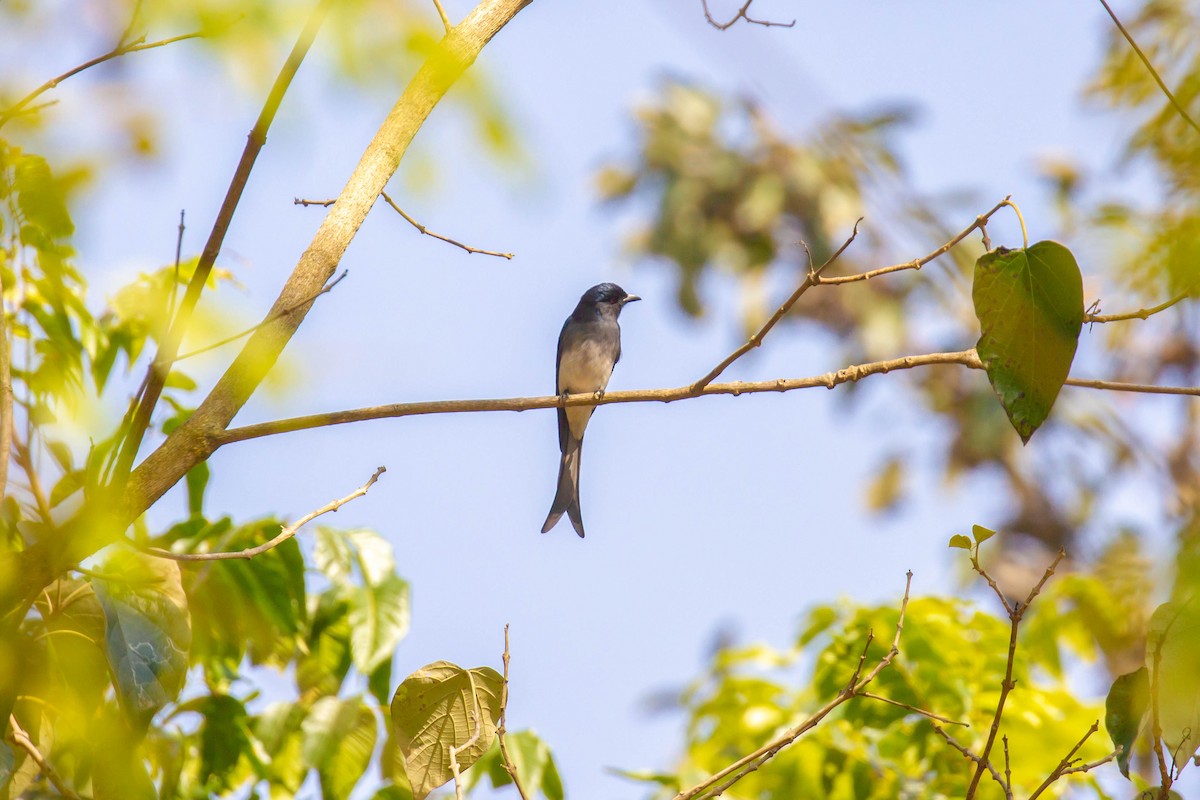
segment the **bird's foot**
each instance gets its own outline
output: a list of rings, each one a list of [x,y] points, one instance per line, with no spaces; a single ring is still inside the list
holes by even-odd
[[[603,399],[605,395],[605,390],[601,389],[594,392],[593,395],[594,400],[599,401]]]

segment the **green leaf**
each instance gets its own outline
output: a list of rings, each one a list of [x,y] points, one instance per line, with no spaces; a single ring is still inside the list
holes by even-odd
[[[13,751],[9,745],[4,742],[0,742],[0,790],[6,788],[14,772],[15,758]]]
[[[186,675],[187,655],[191,640],[191,629],[186,597],[182,587],[178,564],[174,561],[149,557],[121,549],[104,562],[104,573],[113,578],[93,581],[96,595],[106,617],[105,649],[122,709],[138,730],[144,730],[155,713],[178,695]]]
[[[972,535],[976,544],[980,544],[996,535],[995,531],[976,524],[972,529]]]
[[[372,800],[413,800],[413,794],[411,790],[405,787],[399,786],[394,784],[390,784],[381,788],[372,796]]]
[[[967,536],[960,534],[956,534],[951,537],[948,544],[949,547],[967,550],[972,550],[972,545],[971,541]]]
[[[374,750],[377,733],[376,717],[359,697],[344,701],[333,697],[323,697],[316,702],[302,724],[303,742],[303,754],[306,762],[317,769],[321,780],[322,796],[326,800],[345,800],[364,773]]]
[[[395,563],[392,545],[375,532],[367,529],[343,530],[320,527],[315,534],[314,560],[318,568],[335,584],[350,584],[356,566],[367,585],[376,585],[395,573]]]
[[[562,787],[550,748],[532,731],[526,730],[506,735],[506,744],[511,761],[521,779],[522,786],[529,792],[533,794],[541,793],[550,800],[562,800]],[[499,787],[510,783],[511,779],[504,768],[501,756],[498,761],[497,768],[491,770],[493,785]]]
[[[1190,759],[1200,746],[1200,609],[1195,602],[1169,602],[1159,606],[1151,617],[1147,636],[1146,655],[1153,685],[1157,676],[1159,714],[1163,740],[1178,765]]]
[[[1053,241],[1043,241],[1021,250],[996,249],[980,257],[976,262],[973,292],[974,307],[982,328],[977,350],[992,386],[1016,431],[1026,443],[1047,417],[1068,374],[1076,349],[1084,313],[1081,275],[1074,257],[1066,247]]]
[[[49,503],[52,508],[58,506],[61,502],[81,489],[84,485],[85,473],[79,470],[66,473],[52,488],[49,497]]]
[[[372,696],[385,706],[388,704],[388,697],[391,691],[390,687],[393,669],[393,659],[389,656],[376,667],[370,674],[368,678],[368,689]]]
[[[230,779],[244,753],[251,753],[251,744],[247,728],[248,716],[244,705],[234,697],[222,694],[212,694],[191,700],[179,706],[176,713],[188,711],[196,712],[205,717],[200,729],[200,780],[211,789],[223,791],[233,788]]]
[[[1132,752],[1132,748],[1149,705],[1149,673],[1144,666],[1134,672],[1122,675],[1115,679],[1111,687],[1106,700],[1105,726],[1115,746],[1123,750],[1117,758],[1117,763],[1123,776],[1129,778],[1129,763]]]
[[[18,195],[18,206],[28,226],[36,226],[44,236],[50,239],[66,237],[73,233],[74,229],[65,201],[65,195],[60,184],[53,176],[46,160],[36,155],[24,154],[15,160],[14,187]],[[23,230],[23,239],[29,235]],[[37,242],[36,247],[45,243]]]
[[[464,771],[477,761],[491,744],[500,712],[500,696],[504,679],[494,670],[486,667],[465,670],[444,660],[426,666],[406,678],[397,689],[391,705],[391,722],[397,745],[404,757],[407,774],[412,784],[415,800],[421,800],[452,779],[450,748],[463,748],[456,758],[460,771]],[[471,747],[463,747],[477,731],[478,735]],[[482,718],[476,719],[476,708]]]
[[[201,516],[203,512],[203,501],[206,488],[210,478],[210,469],[207,462],[203,461],[187,471],[185,478],[187,493],[187,503],[188,511],[191,516]]]
[[[391,657],[395,648],[408,631],[410,618],[409,583],[394,575],[390,575],[378,583],[360,587],[348,592],[351,654],[356,668],[364,675],[370,675],[378,666]]]
[[[309,632],[306,638],[307,651],[297,661],[295,672],[297,687],[301,693],[315,692],[324,695],[337,694],[352,662],[349,641],[351,635],[346,604],[340,599],[340,593],[336,587],[327,590],[318,596]]]
[[[307,709],[299,703],[277,701],[268,705],[253,723],[253,733],[261,744],[262,749],[269,758],[268,772],[273,782],[288,790],[293,796],[297,793],[309,770],[309,765],[303,756],[301,738],[298,734]]]

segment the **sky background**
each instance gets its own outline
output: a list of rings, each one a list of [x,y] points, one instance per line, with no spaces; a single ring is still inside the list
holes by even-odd
[[[589,536],[581,542],[564,523],[545,537],[538,532],[554,492],[558,455],[553,411],[454,415],[368,422],[231,445],[214,455],[209,506],[245,519],[273,512],[292,519],[362,484],[378,464],[389,470],[368,496],[343,508],[328,524],[377,528],[396,547],[399,572],[412,582],[412,631],[397,651],[395,680],[433,660],[499,667],[505,622],[512,624],[511,728],[534,727],[553,748],[569,794],[575,800],[645,795],[605,769],[669,768],[682,743],[681,717],[649,713],[647,700],[697,675],[717,630],[732,629],[740,640],[788,646],[805,609],[822,602],[897,603],[910,567],[916,594],[960,591],[961,580],[946,539],[1000,517],[1002,499],[980,480],[944,487],[935,475],[938,432],[906,406],[901,374],[870,380],[853,406],[841,389],[602,407],[591,420],[582,470],[582,506]],[[609,389],[667,387],[693,382],[741,341],[736,286],[726,278],[706,282],[707,317],[689,321],[675,305],[673,272],[662,265],[632,263],[621,253],[625,219],[599,206],[592,178],[601,164],[633,153],[632,109],[670,75],[757,98],[785,132],[803,132],[832,113],[911,104],[919,114],[900,140],[907,171],[924,192],[973,189],[979,202],[960,227],[1010,192],[1024,208],[1031,241],[1049,234],[1051,216],[1036,171],[1038,157],[1062,153],[1098,166],[1111,165],[1122,135],[1115,119],[1080,101],[1080,90],[1098,62],[1109,23],[1098,3],[1039,0],[990,4],[934,2],[755,3],[758,17],[798,21],[791,30],[739,25],[721,33],[705,24],[699,0],[630,3],[538,1],[489,44],[478,63],[510,112],[530,166],[506,168],[482,153],[461,109],[440,106],[422,130],[392,187],[398,203],[430,228],[478,247],[515,252],[512,262],[467,253],[420,235],[380,203],[342,260],[350,277],[319,302],[286,351],[280,379],[256,396],[234,423],[410,400],[550,394],[558,329],[586,287],[610,279],[646,299],[622,315],[624,354]],[[251,86],[184,44],[127,58],[123,65],[165,112],[163,159],[110,175],[77,211],[79,260],[98,298],[173,257],[179,209],[188,211],[184,254],[199,252],[275,68]],[[250,324],[268,308],[324,213],[292,206],[293,197],[334,197],[408,77],[372,90],[350,90],[328,67],[328,43],[319,40],[280,111],[228,236],[220,264],[235,273],[241,288],[224,293]],[[797,377],[839,368],[830,342],[785,325],[726,374],[731,380]],[[885,455],[901,447],[926,465],[901,511],[880,519],[864,511],[864,487]],[[44,52],[22,68],[44,77],[98,52],[80,32],[77,51]],[[81,78],[57,91],[63,108],[85,109],[96,82]],[[1019,244],[1019,229],[1002,214],[988,228],[996,244]],[[87,142],[108,134],[79,112],[71,136]],[[153,510],[161,522],[183,508],[177,496]],[[883,263],[909,261],[942,243],[932,241]],[[471,4],[446,0],[450,17],[461,19]],[[714,15],[727,19],[737,4],[713,0]],[[433,170],[434,185],[418,193],[408,188]],[[46,13],[64,17],[70,1],[57,0]],[[206,361],[212,369],[233,355],[228,351]]]

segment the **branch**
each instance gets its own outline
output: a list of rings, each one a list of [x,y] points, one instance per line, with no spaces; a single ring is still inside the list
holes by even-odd
[[[12,385],[12,356],[7,309],[0,300],[0,501],[8,496],[8,476],[9,464],[12,457],[14,432],[14,397]],[[0,284],[0,297],[3,297],[3,286]]]
[[[453,26],[448,17],[444,9],[440,0],[432,0],[444,27],[446,34],[451,33]]]
[[[729,366],[752,349],[760,346],[765,337],[778,322],[787,314],[798,299],[810,288],[817,283],[821,272],[838,259],[858,235],[858,226],[863,218],[859,218],[855,223],[852,233],[841,246],[819,267],[814,270],[811,266],[805,280],[750,339],[727,357],[693,385],[692,391],[697,394],[723,373]]]
[[[504,631],[505,645],[502,658],[503,664],[503,679],[499,723],[496,732],[504,768],[511,778],[522,800],[531,800],[522,783],[518,772],[508,752],[506,740],[506,713],[508,697],[510,656],[509,649],[509,626],[506,622]]]
[[[268,130],[291,82],[317,34],[325,15],[336,0],[321,0],[310,15],[292,50],[276,78],[257,120],[249,135],[241,157],[181,303],[164,339],[160,344],[147,374],[144,389],[129,427],[122,438],[116,463],[115,480],[122,483],[129,474],[152,415],[191,320],[192,313],[205,286],[259,153],[265,143]]]
[[[159,548],[151,547],[144,548],[143,552],[152,556],[182,562],[193,562],[244,559],[249,559],[275,548],[292,537],[307,523],[324,514],[338,511],[340,507],[357,498],[365,495],[387,468],[381,465],[365,484],[346,496],[336,500],[306,515],[291,525],[284,527],[278,535],[263,544],[237,551],[227,552],[192,553],[178,553]]]
[[[957,725],[965,727],[970,727],[969,723],[953,720],[939,715],[924,709],[904,703],[879,695],[870,692],[860,691],[857,696],[869,698],[907,710],[929,718],[950,725]]]
[[[260,328],[293,311],[316,300],[320,296],[329,292],[348,275],[348,270],[344,270],[335,280],[323,287],[312,296],[301,301],[289,308],[284,309],[274,315],[247,329],[213,343],[177,356],[175,360],[177,362],[211,351],[250,335]]]
[[[890,649],[866,676],[859,679],[862,663],[861,657],[850,682],[830,702],[799,724],[757,750],[739,759],[698,784],[676,795],[674,800],[699,800],[710,797],[717,797],[747,775],[760,767],[806,732],[812,729],[837,707],[860,694],[894,659],[899,653],[898,647],[910,594],[913,572],[906,572],[906,584],[894,637]]]
[[[933,728],[948,744],[959,752],[965,757],[976,764],[981,768],[986,767],[995,781],[1003,788],[1007,800],[1012,800],[1013,796],[1010,784],[1006,782],[992,764],[984,761],[967,748],[956,741],[938,725],[934,724]]]
[[[35,762],[47,779],[62,796],[75,800],[79,800],[78,795],[63,784],[53,769],[32,741],[27,733],[20,725],[15,715],[10,714],[8,719],[11,730],[9,737],[11,741],[26,751],[31,759]]]
[[[1110,315],[1092,314],[1086,314],[1083,320],[1085,324],[1096,323],[1105,323],[1135,319],[1145,320],[1150,317],[1175,305],[1188,297],[1191,292],[1187,291],[1179,294],[1167,301],[1153,307],[1140,309],[1136,311]]]
[[[273,435],[363,421],[435,414],[495,412],[505,411],[516,412],[551,408],[649,402],[671,403],[703,396],[777,393],[816,388],[832,389],[838,385],[857,382],[869,376],[933,365],[956,364],[982,371],[983,364],[973,350],[925,354],[848,366],[839,370],[802,378],[782,378],[764,381],[710,384],[697,394],[690,385],[671,388],[616,391],[608,391],[599,399],[592,393],[557,396],[538,396],[507,398],[429,401],[392,404],[316,414],[258,423],[229,429],[212,435],[210,441],[214,450],[225,445]],[[1169,387],[1101,381],[1067,379],[1067,385],[1121,391],[1200,396],[1200,387]]]
[[[130,53],[152,49],[194,38],[203,38],[204,34],[199,31],[149,43],[144,43],[144,37],[126,43],[127,33],[122,37],[122,41],[111,51],[77,66],[60,75],[47,81],[32,91],[15,104],[0,113],[0,127],[23,112],[29,104],[42,94],[56,87],[61,83],[79,73],[97,65]]]
[[[471,671],[467,670],[467,675],[474,704],[473,713],[468,716],[474,719],[475,729],[471,736],[460,746],[449,746],[448,751],[456,796],[456,800],[464,800],[463,789],[460,778],[460,770],[457,758],[458,753],[471,747],[478,741],[483,727],[481,710]]]
[[[1175,97],[1144,53],[1118,18],[1105,0],[1099,0],[1118,29],[1130,45],[1149,72],[1160,89],[1165,95],[1180,116],[1199,134],[1200,128]]]
[[[719,23],[713,18],[708,6],[708,0],[702,0],[703,10],[708,23],[719,30],[726,30],[734,25],[740,19],[744,19],[747,23],[760,25],[766,27],[780,27],[789,28],[794,27],[796,23],[795,19],[789,23],[784,23],[755,19],[748,16],[748,11],[754,0],[746,0],[734,17],[725,23]]]
[[[1010,637],[1004,678],[1001,684],[1001,690],[986,742],[964,800],[972,800],[975,794],[985,768],[992,769],[989,758],[997,736],[1007,697],[1016,684],[1012,677],[1015,660],[1019,625],[1027,609],[1040,592],[1066,554],[1061,548],[1052,562],[1047,568],[1039,581],[1030,591],[1024,603],[1009,603],[993,579],[979,563],[976,549],[972,551],[971,562],[973,568],[986,579],[989,585],[1000,599],[1010,619]]]
[[[268,317],[314,294],[332,277],[345,250],[393,173],[417,132],[442,97],[477,57],[487,43],[532,0],[483,0],[445,39],[417,72],[381,126],[280,293]],[[221,435],[270,370],[281,352],[304,320],[309,306],[304,306],[254,331],[236,359],[192,416],[174,432],[134,470],[125,493],[123,517],[129,521],[142,513],[194,466],[209,457],[218,448]],[[82,559],[76,556],[65,563],[77,563]]]
[[[493,256],[510,260],[514,258],[514,254],[487,250],[473,247],[432,231],[401,209],[386,192],[381,192],[381,196],[387,203],[394,210],[419,232],[455,246],[467,252]],[[293,204],[304,206],[320,206],[327,207],[333,205],[336,200],[311,200],[295,198]]]
[[[1075,755],[1092,735],[1098,731],[1099,725],[1097,719],[1080,740],[1060,762],[1056,768],[1030,796],[1028,800],[1035,800],[1056,781],[1071,770],[1074,761],[1079,760],[1074,758]],[[1094,765],[1084,765],[1090,768],[1105,763],[1115,757],[1115,752]],[[1085,770],[1072,770],[1075,771],[1087,771]]]

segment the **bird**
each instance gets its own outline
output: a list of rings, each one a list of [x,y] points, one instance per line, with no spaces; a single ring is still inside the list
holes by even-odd
[[[556,366],[556,391],[562,398],[569,394],[590,393],[602,397],[615,366],[621,355],[619,316],[624,306],[642,298],[627,293],[618,285],[606,282],[593,286],[583,294],[574,310],[566,320],[559,335]],[[579,471],[583,435],[596,406],[576,406],[568,408],[561,404],[557,409],[559,441],[561,455],[556,494],[541,533],[549,532],[566,512],[579,538],[585,536],[579,501]]]

